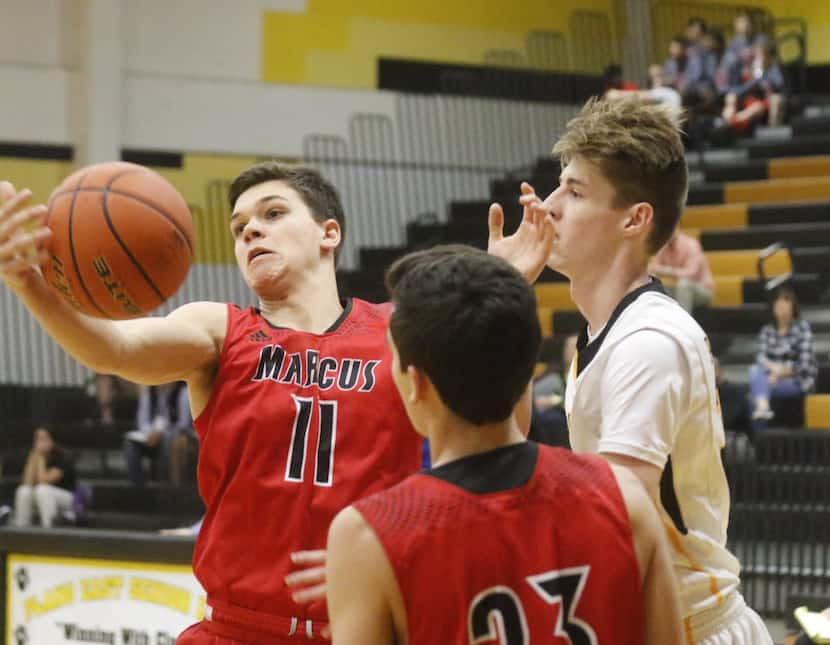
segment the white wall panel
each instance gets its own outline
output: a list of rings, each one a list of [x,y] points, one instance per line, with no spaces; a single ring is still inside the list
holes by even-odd
[[[262,13],[267,10],[301,12],[305,10],[307,0],[148,0],[125,2],[126,71],[146,74],[257,81],[261,77]]]
[[[59,68],[0,65],[0,87],[4,88],[0,106],[0,140],[38,143],[71,144],[71,135],[69,117],[69,103],[72,73]]]
[[[372,112],[394,117],[395,93],[306,87],[246,82],[227,82],[143,76],[131,76],[127,80],[123,143],[127,147],[154,149],[265,155],[301,156],[303,137],[315,131],[347,136],[351,117],[357,112]]]

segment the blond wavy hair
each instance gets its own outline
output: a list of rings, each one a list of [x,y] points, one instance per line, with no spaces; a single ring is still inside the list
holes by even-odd
[[[609,101],[591,99],[585,105],[580,114],[568,123],[565,133],[554,146],[553,153],[560,158],[563,167],[576,157],[592,162],[613,186],[616,194],[614,208],[624,208],[639,202],[646,202],[652,205],[654,212],[653,224],[647,240],[647,251],[653,255],[670,239],[677,225],[686,201],[688,186],[688,175],[682,138],[682,113],[667,106],[646,104],[636,99]]]

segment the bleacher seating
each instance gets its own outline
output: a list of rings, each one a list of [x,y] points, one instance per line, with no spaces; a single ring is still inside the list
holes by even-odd
[[[0,503],[11,505],[31,443],[33,429],[38,424],[47,423],[55,441],[74,457],[78,479],[91,492],[91,503],[80,525],[92,528],[152,531],[191,524],[201,517],[204,510],[193,479],[188,485],[175,487],[153,481],[145,489],[135,489],[127,479],[123,450],[124,434],[133,427],[134,402],[123,409],[116,409],[116,424],[103,425],[94,420],[94,402],[81,387],[29,388],[22,386],[0,386],[0,408],[3,412],[0,439],[0,459],[3,465],[0,480]]]

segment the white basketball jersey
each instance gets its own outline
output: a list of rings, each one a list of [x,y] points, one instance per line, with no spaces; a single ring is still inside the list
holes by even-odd
[[[653,464],[662,469],[661,500],[669,517],[664,517],[681,594],[681,606],[689,635],[694,615],[723,606],[728,596],[737,590],[739,582],[739,561],[725,548],[730,499],[720,455],[725,440],[712,358],[707,337],[696,321],[665,293],[657,280],[625,296],[600,334],[588,344],[586,331],[581,335],[567,384],[565,402],[571,444],[575,452],[624,454]]]

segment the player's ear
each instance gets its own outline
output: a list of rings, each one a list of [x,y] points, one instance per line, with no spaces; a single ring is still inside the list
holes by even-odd
[[[638,202],[626,209],[625,216],[623,222],[623,236],[628,237],[638,235],[647,234],[651,227],[654,216],[654,210],[651,204],[647,202]]]
[[[411,385],[409,393],[409,403],[415,403],[424,400],[431,385],[426,375],[412,364],[407,367],[407,373]]]
[[[320,224],[322,233],[321,243],[321,247],[329,250],[333,252],[339,245],[341,243],[342,235],[339,223],[334,219],[328,219]]]

